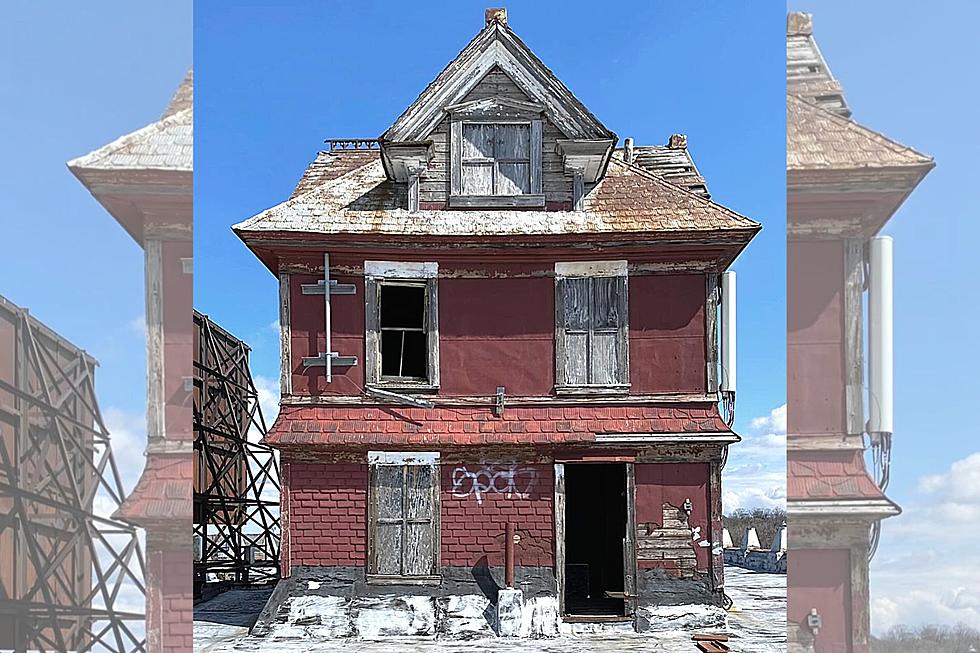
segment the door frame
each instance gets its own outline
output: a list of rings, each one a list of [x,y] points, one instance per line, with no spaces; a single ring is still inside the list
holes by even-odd
[[[585,460],[568,461],[568,464],[621,464],[625,466],[626,503],[626,515],[623,570],[624,574],[624,609],[625,617],[634,617],[637,603],[636,588],[637,565],[635,547],[635,471],[633,462],[614,462],[607,460],[597,460],[593,461]],[[566,570],[566,502],[565,461],[555,461],[554,468],[555,575],[557,582],[559,613],[561,617],[567,616],[565,602]]]

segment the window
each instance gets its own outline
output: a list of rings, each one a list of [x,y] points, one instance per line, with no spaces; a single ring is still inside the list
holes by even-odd
[[[438,453],[413,452],[409,453],[369,452],[370,483],[369,558],[368,580],[377,582],[414,580],[438,582],[439,562],[439,536]]]
[[[365,261],[366,318],[365,383],[374,387],[430,391],[438,390],[438,353],[437,267],[435,263],[418,263]]]
[[[626,392],[629,386],[628,355],[628,315],[626,261],[556,265],[556,357],[557,391],[562,392]]]
[[[501,208],[544,207],[544,197],[542,190],[542,120],[526,108],[516,111],[499,107],[503,117],[479,113],[458,114],[451,124],[451,183],[450,206],[463,207],[496,207]]]
[[[462,127],[462,194],[479,196],[500,195],[518,195],[530,193],[530,124],[470,124],[464,123]]]

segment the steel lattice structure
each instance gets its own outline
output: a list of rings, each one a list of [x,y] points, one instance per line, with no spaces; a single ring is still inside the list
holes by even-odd
[[[249,347],[203,315],[195,311],[194,406],[195,463],[194,514],[195,553],[194,568],[195,592],[215,583],[255,584],[275,581],[279,576],[280,525],[279,520],[279,468],[274,449],[260,442],[266,431],[257,390],[248,367]]]
[[[30,316],[27,311],[0,297],[0,649],[45,651],[96,650],[119,652],[143,651],[144,560],[136,527],[111,517],[126,497],[110,444],[110,437],[96,400],[94,380],[96,360]],[[123,607],[123,601],[139,604]]]

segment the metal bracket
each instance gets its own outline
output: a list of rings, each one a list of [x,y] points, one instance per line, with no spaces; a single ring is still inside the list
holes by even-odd
[[[303,357],[302,361],[305,368],[321,366],[326,366],[328,357],[330,358],[330,367],[349,367],[358,365],[356,356],[342,356],[337,352],[331,352],[330,354],[322,353],[314,357]]]
[[[355,356],[342,356],[331,349],[331,303],[330,296],[335,295],[356,295],[356,287],[352,284],[341,284],[330,278],[329,254],[324,252],[324,277],[315,284],[301,284],[301,290],[303,295],[322,295],[324,299],[324,336],[326,352],[320,352],[316,357],[303,357],[304,368],[322,365],[325,369],[325,376],[328,383],[332,382],[332,370],[333,366],[348,367],[358,364]]]
[[[498,417],[503,417],[505,406],[505,386],[498,386],[496,389],[496,395],[493,413]]]
[[[330,295],[356,295],[356,286],[353,284],[339,284],[336,280],[330,279]],[[314,284],[301,284],[301,290],[303,295],[325,295],[324,291],[325,285],[324,280],[319,280]]]

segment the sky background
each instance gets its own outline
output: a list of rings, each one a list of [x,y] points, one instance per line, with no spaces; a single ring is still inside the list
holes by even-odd
[[[74,3],[35,0],[3,3],[0,14],[0,138],[4,155],[0,161],[0,293],[100,361],[96,374],[96,390],[124,487],[129,492],[143,471],[146,439],[143,251],[67,169],[65,163],[158,119],[191,63],[191,3],[187,0],[158,3],[133,3],[128,0],[101,0],[95,3]],[[125,584],[116,608],[142,610],[142,597],[133,585]],[[96,511],[108,515],[115,507],[106,498],[96,497]]]
[[[761,222],[765,228],[737,262],[739,308],[739,393],[736,425],[747,441],[733,449],[727,470],[726,507],[784,504],[785,390],[785,155],[784,62],[785,8],[782,2],[760,3],[654,3],[611,6],[604,20],[596,20],[594,4],[571,2],[558,11],[545,3],[507,2],[510,26],[604,124],[622,138],[632,136],[638,144],[665,144],[672,133],[686,133],[692,154],[715,200]],[[231,232],[230,226],[287,199],[303,171],[327,138],[378,137],[484,25],[485,1],[413,4],[411,11],[393,11],[387,2],[199,2],[195,8],[195,306],[253,346],[252,368],[266,396],[278,391],[278,282]]]
[[[935,3],[868,1],[790,1],[790,9],[814,14],[814,35],[835,77],[842,83],[854,120],[935,158],[937,165],[883,231],[894,238],[895,294],[895,428],[891,482],[887,493],[905,509],[901,516],[884,521],[880,547],[872,566],[872,628],[877,633],[895,624],[964,623],[980,629],[980,430],[976,425],[978,341],[974,332],[980,313],[972,264],[980,231],[980,186],[977,182],[977,158],[980,153],[980,122],[976,119],[980,89],[976,69],[980,54],[975,25],[980,24],[980,3],[966,1]]]

